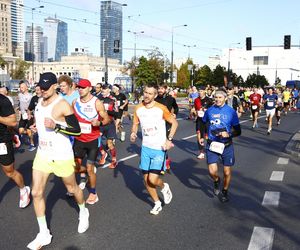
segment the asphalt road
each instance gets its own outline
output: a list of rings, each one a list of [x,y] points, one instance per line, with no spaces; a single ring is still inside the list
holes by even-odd
[[[186,117],[186,110],[180,109],[179,128],[175,138],[175,148],[170,151],[172,162],[172,174],[165,174],[164,180],[169,183],[173,194],[173,201],[168,205],[164,206],[162,212],[157,216],[150,215],[149,211],[153,205],[144,187],[141,174],[138,169],[140,146],[140,139],[134,145],[127,140],[122,143],[117,140],[118,158],[122,160],[116,169],[98,168],[97,177],[97,188],[100,201],[90,207],[90,229],[82,235],[77,233],[78,213],[74,200],[65,197],[65,189],[60,179],[51,176],[46,190],[47,216],[48,224],[53,235],[52,243],[44,249],[66,249],[70,250],[89,249],[250,249],[277,249],[300,249],[300,222],[299,162],[282,152],[293,134],[299,130],[300,115],[292,112],[282,119],[281,126],[275,126],[271,135],[266,135],[267,128],[263,117],[259,121],[260,128],[253,131],[247,117],[242,117],[242,136],[235,139],[236,164],[233,169],[232,184],[230,188],[230,202],[222,205],[212,193],[212,183],[209,177],[205,160],[196,159],[198,153],[195,134],[195,122],[181,119]],[[18,208],[19,190],[4,175],[0,173],[0,231],[1,235],[0,249],[25,249],[27,244],[37,235],[38,227],[32,205],[22,210]],[[16,154],[16,166],[23,174],[27,184],[31,183],[31,166],[35,152],[28,152],[25,145]],[[281,180],[269,180],[275,171],[284,175]],[[279,194],[279,199],[266,199],[266,192]],[[126,118],[125,129],[129,131],[129,122]],[[266,229],[264,234],[258,233],[260,229]]]

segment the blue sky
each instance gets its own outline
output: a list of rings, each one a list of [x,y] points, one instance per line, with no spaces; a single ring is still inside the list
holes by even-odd
[[[180,27],[174,28],[174,58],[188,57],[189,52],[195,63],[206,64],[209,56],[220,54],[223,48],[234,47],[245,47],[245,40],[248,36],[252,37],[252,46],[282,45],[284,35],[292,35],[292,45],[300,45],[300,0],[294,0],[187,0],[183,1],[175,0],[153,0],[149,1],[135,0],[125,0],[116,2],[127,4],[123,9],[124,22],[123,44],[124,50],[123,59],[128,60],[133,56],[135,39],[134,35],[127,30],[136,32],[145,31],[136,37],[137,56],[148,54],[143,49],[152,49],[156,47],[170,59],[171,49],[172,27],[187,24],[187,27]],[[100,29],[99,25],[100,15],[100,1],[94,0],[24,0],[24,5],[31,8],[44,5],[44,9],[34,12],[34,23],[43,26],[43,19],[48,16],[54,16],[68,23],[69,33],[69,52],[73,51],[75,47],[85,47],[95,55],[100,55]],[[31,25],[32,20],[31,11],[25,8],[25,25]],[[239,41],[241,45],[233,45]]]

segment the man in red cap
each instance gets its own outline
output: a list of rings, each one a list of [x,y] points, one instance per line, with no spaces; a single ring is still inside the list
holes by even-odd
[[[80,136],[75,137],[73,148],[74,152],[77,171],[82,172],[87,172],[89,181],[89,191],[90,193],[86,203],[90,204],[94,204],[98,201],[98,197],[96,191],[96,175],[94,169],[99,147],[100,129],[100,124],[106,124],[110,121],[104,107],[103,103],[96,97],[91,94],[92,86],[90,81],[86,79],[82,79],[77,83],[77,88],[79,92],[80,98],[75,99],[73,102],[73,106],[75,115],[79,122],[81,130]],[[82,166],[82,161],[85,156],[87,159],[86,168]]]

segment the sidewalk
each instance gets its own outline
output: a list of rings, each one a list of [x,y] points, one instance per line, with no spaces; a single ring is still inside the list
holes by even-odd
[[[295,133],[288,143],[285,149],[285,151],[289,154],[290,154],[295,157],[300,159],[300,130],[296,133]]]

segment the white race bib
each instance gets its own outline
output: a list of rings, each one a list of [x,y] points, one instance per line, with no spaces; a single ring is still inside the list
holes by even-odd
[[[115,103],[117,103],[117,107],[120,107],[120,101],[119,100]]]
[[[252,109],[257,109],[257,105],[252,105]]]
[[[143,130],[143,135],[146,136],[155,136],[158,132],[157,128],[155,127],[149,126],[145,126],[141,129]]]
[[[108,111],[109,105],[108,103],[104,103],[105,110]]]
[[[83,123],[79,123],[81,129],[81,133],[86,134],[90,134],[92,130],[91,125],[92,124]]]
[[[0,143],[0,155],[7,155],[7,147],[5,143]]]
[[[224,150],[225,146],[225,144],[224,143],[216,142],[211,142],[210,147],[209,145],[209,150],[216,153],[222,154]]]
[[[204,115],[204,111],[203,110],[199,110],[198,112],[197,110],[198,117],[203,117]]]
[[[24,120],[28,120],[28,115],[25,111],[23,114],[22,112],[22,119]]]
[[[272,107],[274,106],[274,102],[272,101],[268,101],[267,104],[267,106]]]

